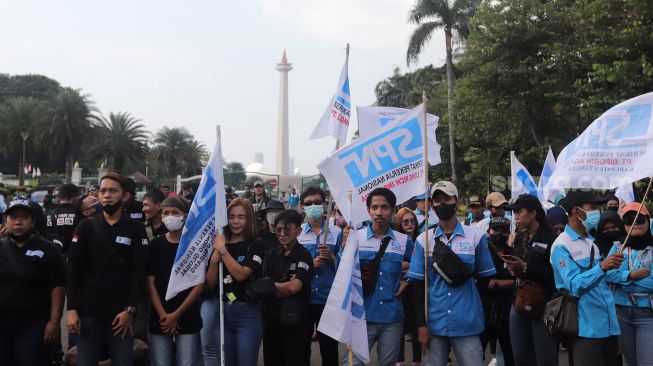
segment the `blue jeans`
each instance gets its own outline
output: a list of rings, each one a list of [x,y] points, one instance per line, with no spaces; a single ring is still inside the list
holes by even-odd
[[[150,361],[152,366],[173,366],[173,346],[176,350],[176,366],[192,366],[197,365],[198,361],[197,352],[199,341],[199,332],[190,334],[178,334],[173,338],[172,336],[157,334],[150,334]]]
[[[620,341],[626,365],[653,365],[653,311],[649,308],[626,307],[617,305],[617,312],[621,334]]]
[[[219,351],[213,338],[213,325],[218,309],[218,298],[207,298],[202,300],[201,307],[201,317],[203,322],[203,326],[200,332],[201,347],[204,361],[204,366],[220,366]]]
[[[21,330],[13,332],[6,332],[0,329],[0,365],[14,365],[18,366],[49,365],[48,346],[43,343],[44,332],[47,320],[43,321],[36,321],[31,324],[26,324]]]
[[[558,366],[558,342],[547,334],[543,320],[543,315],[536,319],[529,319],[522,316],[517,313],[514,307],[512,307],[509,320],[510,334],[511,343],[516,366],[528,366],[532,365],[545,366]]]
[[[374,344],[378,341],[377,352],[378,359],[377,366],[388,366],[396,364],[399,354],[400,348],[399,343],[403,336],[403,321],[388,324],[367,322],[368,347],[371,350]],[[353,366],[362,366],[363,362],[353,355]],[[342,364],[344,366],[348,365],[348,354],[346,354]]]
[[[428,351],[426,357],[427,360],[426,365],[446,365],[450,347],[454,352],[459,366],[483,366],[483,352],[479,336],[475,336],[448,337],[438,336],[432,336],[428,346]]]
[[[257,303],[236,301],[232,303],[224,300],[224,326],[225,366],[258,366],[258,356],[263,334],[261,308]],[[213,337],[217,350],[220,346],[220,325],[219,308],[217,308],[213,325]],[[218,360],[220,356],[218,353]]]
[[[82,366],[97,366],[102,359],[102,346],[106,343],[113,366],[132,366],[133,362],[133,348],[134,338],[132,333],[128,331],[126,336],[122,339],[113,335],[112,324],[113,319],[107,318],[107,319],[89,316],[80,315],[81,327],[80,334],[77,338],[77,365]]]

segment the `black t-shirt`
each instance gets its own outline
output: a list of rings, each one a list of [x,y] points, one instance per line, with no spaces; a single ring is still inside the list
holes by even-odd
[[[229,253],[240,265],[251,268],[254,271],[252,277],[256,278],[260,277],[263,259],[265,256],[263,248],[260,242],[256,240],[248,240],[239,242],[225,244]],[[224,287],[223,287],[225,295],[232,293],[235,297],[235,301],[254,301],[247,297],[245,289],[251,281],[251,277],[244,282],[238,282],[234,279],[226,266],[224,266],[223,279]]]
[[[82,220],[75,233],[69,253],[68,280],[68,309],[76,309],[82,314],[112,318],[129,306],[136,306],[139,300],[145,297],[146,270],[148,241],[143,223],[123,215],[113,226],[107,223],[102,214]]]
[[[155,277],[155,285],[158,294],[166,313],[170,313],[176,310],[190,294],[192,288],[182,291],[170,300],[166,301],[165,296],[178,246],[178,243],[172,243],[167,240],[165,236],[159,236],[152,241],[149,248],[148,275]],[[202,328],[202,320],[200,314],[200,306],[199,301],[195,301],[180,317],[178,323],[181,329],[178,333],[189,334],[197,332]],[[159,323],[159,317],[154,307],[150,305],[149,332],[157,334],[164,334]]]
[[[83,218],[77,207],[71,204],[61,204],[55,209],[46,213],[46,223],[48,231],[62,239],[62,243],[64,252],[68,252],[75,229]]]
[[[528,230],[523,230],[517,234],[514,246],[514,255],[524,260],[527,264],[527,271],[516,275],[522,280],[529,280],[534,282],[544,288],[551,296],[555,291],[555,284],[552,267],[549,260],[550,256],[551,246],[557,237],[553,231],[546,227],[540,226],[535,235],[529,240]]]
[[[54,244],[36,236],[20,249],[8,239],[0,239],[0,332],[17,330],[34,322],[49,319],[51,300],[51,290],[56,287],[65,286],[66,282],[64,263],[61,252]]]
[[[311,253],[299,243],[295,243],[293,248],[288,255],[284,255],[284,247],[280,245],[269,250],[266,255],[264,262],[264,272],[276,282],[284,283],[296,278],[300,280],[303,285],[300,292],[291,296],[302,300],[305,306],[308,307],[310,295],[310,285],[313,275],[314,266]],[[282,298],[273,298],[265,301],[263,310],[264,322],[271,324],[278,322]]]
[[[143,222],[145,221],[145,217],[142,211],[143,209],[143,204],[141,201],[133,200],[132,202],[126,205],[124,205],[123,210],[127,215],[129,217],[136,220]]]
[[[146,221],[145,223],[146,231],[147,235],[148,233],[148,238],[150,241],[157,237],[164,235],[168,232],[168,231],[164,224],[162,222],[158,228],[156,228],[148,221]],[[152,235],[150,238],[150,233],[150,231]]]

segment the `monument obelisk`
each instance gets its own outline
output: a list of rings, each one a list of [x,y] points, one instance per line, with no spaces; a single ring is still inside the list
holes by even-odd
[[[288,142],[289,137],[288,106],[288,72],[293,69],[291,64],[287,62],[286,50],[284,50],[281,62],[276,65],[276,70],[280,72],[279,104],[278,113],[277,141],[276,164],[277,174],[282,175],[289,175],[289,146]]]

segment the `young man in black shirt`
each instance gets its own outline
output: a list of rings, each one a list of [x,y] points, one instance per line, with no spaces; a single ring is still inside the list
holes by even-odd
[[[79,189],[75,184],[68,183],[63,185],[59,189],[59,206],[53,210],[48,212],[46,216],[46,222],[48,231],[62,239],[63,249],[65,254],[69,249],[74,231],[82,218],[78,209],[75,204],[80,194]]]
[[[104,212],[97,216],[88,218],[80,223],[73,238],[69,255],[67,328],[77,334],[77,365],[97,365],[101,358],[101,352],[103,341],[107,343],[113,365],[133,365],[133,337],[132,325],[137,304],[145,292],[145,278],[147,254],[146,247],[148,243],[143,224],[126,216],[121,208],[126,195],[126,185],[125,178],[115,173],[108,173],[101,179],[99,193]]]
[[[162,203],[166,197],[162,191],[158,189],[154,189],[143,196],[143,207],[142,211],[146,219],[145,226],[148,239],[150,241],[159,236],[165,235],[168,231],[162,221]]]
[[[132,178],[124,177],[125,181],[125,196],[123,199],[123,209],[128,217],[144,222],[145,218],[143,214],[143,202],[136,200],[136,183]]]
[[[265,301],[263,311],[264,335],[263,334],[264,362],[266,366],[281,365],[306,365],[310,364],[309,356],[307,350],[310,345],[313,330],[309,310],[310,285],[314,269],[313,258],[310,252],[297,242],[297,238],[301,232],[302,217],[296,210],[284,210],[275,219],[275,231],[279,239],[280,245],[273,248],[267,252],[264,264],[266,275],[272,278],[275,282],[276,291],[275,298]]]

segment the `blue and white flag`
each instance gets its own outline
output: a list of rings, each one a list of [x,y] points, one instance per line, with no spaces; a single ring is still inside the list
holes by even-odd
[[[366,204],[367,195],[377,187],[384,187],[392,190],[400,204],[424,192],[424,130],[424,105],[421,104],[402,117],[392,121],[383,129],[365,138],[360,138],[334,152],[318,165],[318,169],[324,176],[335,200],[347,221],[355,225],[369,219]],[[351,203],[349,197],[351,191]]]
[[[621,201],[625,204],[627,204],[635,201],[635,198],[632,183],[628,183],[617,188],[615,192],[615,196]]]
[[[511,163],[511,200],[515,201],[520,194],[529,194],[538,197],[538,189],[530,173],[516,157],[514,151],[510,151]]]
[[[348,73],[348,53],[341,72],[336,91],[333,96],[322,117],[312,133],[309,139],[318,139],[330,135],[337,139],[342,147],[346,142],[347,132],[350,122],[351,113],[350,92]]]
[[[352,351],[364,364],[369,362],[369,353],[364,301],[359,256],[358,234],[349,236],[343,252],[340,263],[318,326],[318,331],[340,342],[352,346]]]
[[[538,194],[539,199],[543,204],[550,201],[552,202],[557,195],[560,194],[565,195],[564,189],[554,189],[550,191],[547,188],[547,184],[552,174],[555,169],[556,164],[554,156],[551,147],[549,148],[539,181],[537,186]]]
[[[609,109],[590,124],[586,130],[562,150],[558,157],[555,169],[547,185],[551,188],[576,188],[611,189],[649,177],[653,175],[653,93],[647,93],[621,103]]]
[[[385,128],[390,122],[403,116],[411,110],[403,108],[376,106],[368,106],[366,107],[357,107],[357,111],[359,131],[359,138],[364,138],[379,132],[379,130]],[[436,140],[436,130],[438,126],[439,117],[431,114],[427,114],[428,161],[430,165],[438,165],[441,161],[441,155],[440,153],[441,147]]]
[[[204,171],[197,191],[183,229],[173,266],[165,298],[168,301],[180,292],[205,282],[206,265],[210,257],[217,228],[221,228],[227,225],[227,217],[220,131],[212,154]]]

